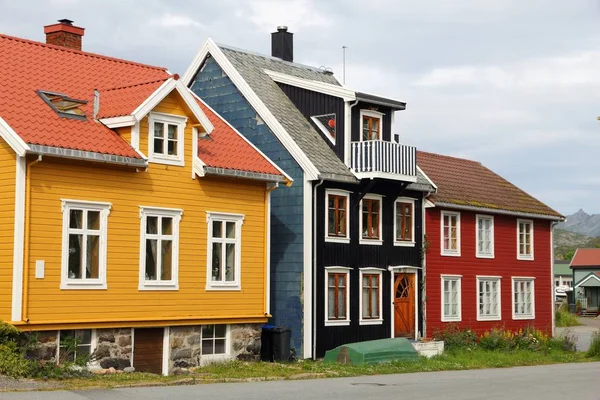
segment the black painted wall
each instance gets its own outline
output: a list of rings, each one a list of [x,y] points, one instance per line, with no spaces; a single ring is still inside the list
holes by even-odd
[[[382,137],[384,141],[391,141],[391,129],[392,109],[389,107],[381,106],[363,102],[360,102],[352,108],[351,119],[351,141],[361,141],[362,127],[360,119],[360,110],[363,109],[371,110],[383,113],[383,133]]]

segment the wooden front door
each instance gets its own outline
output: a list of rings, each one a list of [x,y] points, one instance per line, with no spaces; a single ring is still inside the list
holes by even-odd
[[[415,329],[415,274],[400,273],[395,275],[394,288],[394,337],[414,337]]]
[[[141,329],[136,328],[134,335],[134,345],[133,362],[136,372],[147,372],[159,374],[162,374],[163,354],[163,340],[164,328],[147,328]]]

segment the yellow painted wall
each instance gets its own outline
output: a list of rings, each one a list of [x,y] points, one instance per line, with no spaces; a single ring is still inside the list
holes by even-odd
[[[65,324],[131,326],[127,321],[159,321],[165,325],[206,319],[215,322],[233,322],[232,316],[255,322],[264,321],[266,276],[265,235],[266,188],[264,182],[214,177],[191,179],[192,160],[191,155],[191,124],[196,122],[189,119],[185,132],[185,167],[150,164],[147,172],[136,172],[131,169],[113,168],[91,163],[72,163],[46,158],[33,169],[31,185],[31,255],[29,261],[29,291],[26,314],[31,329],[59,328]],[[108,220],[107,267],[107,290],[60,290],[62,227],[61,199],[67,199],[110,202],[112,207]],[[180,224],[179,263],[179,291],[139,291],[140,224],[139,205],[184,209]],[[241,291],[206,291],[207,245],[207,232],[206,211],[240,213],[245,215],[242,231]],[[186,112],[176,94],[172,94],[154,110],[183,116]],[[140,126],[140,151],[147,153],[148,129],[147,117]],[[35,260],[45,260],[45,279],[34,279]]]
[[[15,187],[16,161],[16,156],[14,152],[4,140],[0,139],[0,225],[3,227],[0,230],[0,320],[11,321],[12,293],[13,254]]]

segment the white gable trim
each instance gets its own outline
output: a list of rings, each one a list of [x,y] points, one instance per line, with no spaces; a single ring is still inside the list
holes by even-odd
[[[599,283],[600,282],[600,278],[595,274],[590,274],[584,279],[576,284],[575,287],[576,288],[580,287],[583,284],[592,278],[596,279]]]
[[[347,102],[356,100],[356,96],[355,92],[340,86],[312,80],[300,78],[286,74],[268,70],[263,71],[272,78],[276,82],[286,84],[324,94],[341,98]]]
[[[304,171],[309,181],[318,179],[319,171],[290,136],[280,123],[251,88],[212,39],[209,38],[205,43],[196,57],[192,62],[181,79],[184,85],[188,86],[207,56],[210,54],[235,85],[236,87],[259,115]]]
[[[107,128],[113,129],[121,127],[132,126],[137,122],[134,116],[131,115],[116,117],[107,118],[103,118],[99,121],[104,124]]]
[[[23,157],[30,149],[29,147],[22,139],[8,124],[5,120],[0,117],[0,135],[15,152],[19,157]]]
[[[417,170],[423,175],[436,191],[437,191],[438,187],[437,186],[428,176],[417,164]],[[417,157],[418,159],[418,156]]]

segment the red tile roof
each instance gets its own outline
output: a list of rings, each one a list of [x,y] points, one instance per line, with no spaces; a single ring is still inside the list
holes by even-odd
[[[580,248],[576,250],[576,251],[570,264],[571,268],[600,267],[600,248]]]
[[[199,105],[214,126],[213,130],[208,138],[199,140],[198,149],[198,156],[207,166],[212,167],[275,175],[279,176],[283,175],[275,166],[264,157],[257,157],[258,151],[219,115],[203,101],[195,96]],[[222,157],[223,154],[227,154],[227,157]]]
[[[438,187],[437,192],[430,197],[436,203],[447,203],[459,206],[465,206],[498,210],[563,218],[562,215],[487,168],[480,163],[475,161],[437,154],[420,151],[417,154],[417,162],[419,166]]]
[[[165,77],[147,82],[136,83],[128,86],[122,86],[117,88],[99,89],[100,99],[100,105],[98,118],[104,118],[124,116],[129,115],[165,82],[170,76]]]

